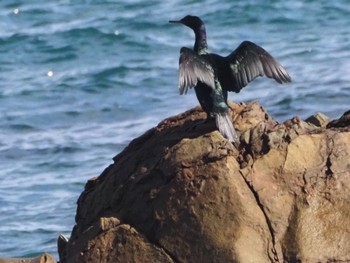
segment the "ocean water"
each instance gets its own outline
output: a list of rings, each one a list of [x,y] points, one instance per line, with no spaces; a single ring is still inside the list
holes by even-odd
[[[74,224],[77,199],[87,179],[100,174],[112,161],[112,157],[118,153],[134,138],[142,134],[165,118],[184,111],[198,104],[193,91],[185,96],[178,95],[178,55],[181,46],[193,47],[194,36],[190,28],[167,23],[171,19],[179,19],[188,14],[200,16],[206,23],[210,51],[223,55],[228,54],[244,40],[250,40],[262,46],[287,68],[293,80],[292,84],[280,85],[269,79],[261,78],[256,80],[238,94],[230,94],[229,98],[235,102],[258,100],[274,118],[281,122],[297,115],[303,118],[320,111],[333,118],[338,118],[349,108],[350,94],[350,6],[347,0],[245,1],[217,0],[193,1],[87,0],[30,1],[18,0],[5,0],[0,3],[0,257],[26,257],[48,252],[56,256],[56,240],[60,232],[68,236]]]

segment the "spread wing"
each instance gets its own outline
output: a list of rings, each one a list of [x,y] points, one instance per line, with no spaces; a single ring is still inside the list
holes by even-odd
[[[217,55],[214,55],[219,67],[219,79],[222,84],[224,90],[238,92],[250,82],[259,76],[264,76],[275,79],[279,84],[291,82],[291,78],[286,70],[265,50],[261,47],[249,41],[245,41],[240,44],[238,48],[232,52],[228,57],[221,57]]]
[[[179,68],[179,90],[181,95],[187,93],[188,89],[196,86],[198,81],[202,82],[214,89],[215,88],[214,75],[214,71],[210,64],[204,57],[198,55],[192,50],[183,46],[180,51]]]

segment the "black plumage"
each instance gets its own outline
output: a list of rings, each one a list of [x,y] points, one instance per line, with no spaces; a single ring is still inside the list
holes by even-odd
[[[274,79],[279,83],[291,82],[291,78],[286,70],[266,51],[261,47],[249,41],[244,41],[232,53],[225,57],[213,53],[209,53],[206,38],[206,32],[204,22],[198,17],[189,15],[177,21],[168,21],[174,23],[181,23],[191,28],[195,34],[195,42],[193,50],[182,46],[180,51],[179,68],[179,86],[180,94],[186,94],[189,88],[194,87],[197,97],[202,108],[207,114],[208,119],[214,115],[217,126],[222,135],[234,143],[238,143],[238,138],[228,114],[227,95],[228,91],[238,92],[250,82],[259,76],[266,76]]]

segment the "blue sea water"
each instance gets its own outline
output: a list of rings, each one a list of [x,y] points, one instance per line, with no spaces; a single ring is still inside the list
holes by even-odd
[[[206,23],[209,46],[212,52],[224,55],[228,54],[244,40],[250,40],[262,46],[287,68],[293,79],[293,83],[281,86],[269,79],[257,79],[238,94],[230,94],[229,98],[237,102],[258,100],[276,120],[283,121],[297,115],[303,118],[320,111],[335,119],[350,108],[350,6],[348,0],[304,0],[286,1],[282,0],[260,1],[256,0],[236,1],[227,0],[183,1],[166,1],[69,0],[45,1],[3,0],[0,5],[0,257],[26,257],[48,252],[56,256],[56,238],[61,232],[69,236],[74,223],[77,199],[87,179],[99,175],[112,160],[130,141],[169,116],[182,112],[198,104],[193,91],[185,96],[178,95],[178,55],[181,46],[192,47],[194,38],[191,30],[183,26],[167,23],[171,19],[179,19],[188,14],[199,15]]]

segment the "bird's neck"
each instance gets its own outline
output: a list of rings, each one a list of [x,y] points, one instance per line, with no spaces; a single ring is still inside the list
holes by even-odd
[[[206,37],[206,30],[204,24],[194,31],[195,33],[195,39],[194,50],[197,54],[201,55],[210,53],[209,52]]]

